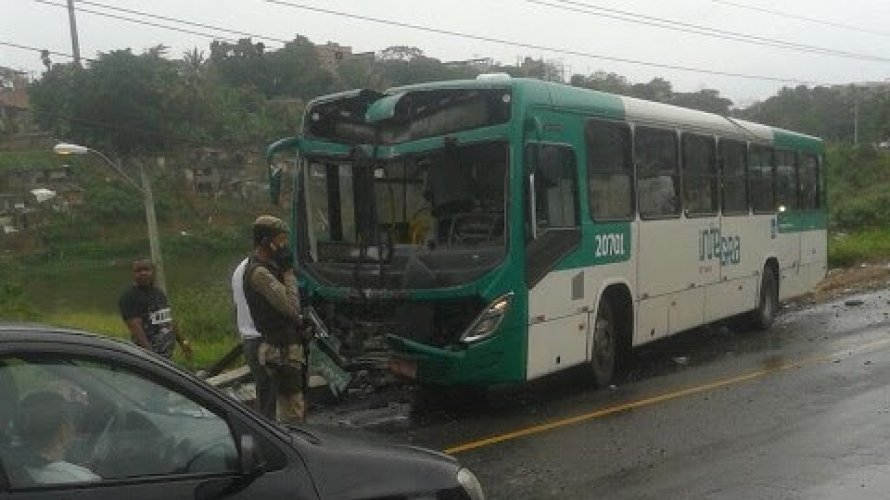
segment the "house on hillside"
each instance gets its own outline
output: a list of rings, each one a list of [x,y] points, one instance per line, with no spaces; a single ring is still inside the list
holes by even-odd
[[[39,226],[44,214],[49,211],[66,213],[84,204],[84,190],[69,167],[65,166],[22,166],[0,170],[0,233],[7,234],[18,231],[32,229]],[[48,197],[43,193],[52,193]]]
[[[5,193],[0,193],[0,235],[7,234],[11,234],[34,226],[36,219],[33,208],[29,206],[28,195],[19,193],[15,194]]]
[[[8,135],[27,132],[31,129],[30,116],[29,110],[30,106],[27,89],[29,82],[27,73],[0,66],[0,134]]]
[[[186,185],[191,191],[197,194],[216,198],[229,197],[240,199],[248,199],[254,195],[251,181],[259,177],[259,173],[254,171],[254,164],[252,156],[243,152],[229,152],[224,150],[211,148],[200,148],[192,151],[189,155],[189,166],[183,169]]]
[[[478,58],[463,60],[448,61],[444,63],[445,66],[455,68],[466,68],[481,73],[489,73],[495,66],[495,62],[493,58],[489,57]]]
[[[316,52],[318,57],[320,66],[329,73],[334,74],[341,63],[347,60],[358,58],[369,60],[369,62],[373,62],[375,56],[374,52],[353,53],[351,46],[343,46],[337,43],[328,41],[326,44],[319,44],[315,45]]]

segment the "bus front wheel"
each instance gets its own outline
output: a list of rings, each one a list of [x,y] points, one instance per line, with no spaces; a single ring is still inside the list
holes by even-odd
[[[590,364],[597,386],[601,388],[607,387],[611,381],[614,374],[617,362],[618,344],[618,330],[613,309],[609,300],[603,297],[599,304],[593,331]]]
[[[774,321],[777,315],[779,303],[778,296],[778,283],[776,274],[771,267],[765,267],[763,272],[757,308],[749,313],[749,322],[750,326],[758,330],[765,330],[770,328]]]

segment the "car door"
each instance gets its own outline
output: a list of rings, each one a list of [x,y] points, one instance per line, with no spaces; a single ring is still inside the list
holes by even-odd
[[[20,352],[0,355],[0,379],[13,382],[4,406],[14,405],[12,421],[3,430],[6,435],[0,456],[5,484],[0,483],[0,498],[81,499],[179,499],[316,498],[313,485],[295,452],[257,421],[253,421],[236,403],[215,396],[163,364],[134,359],[131,365],[118,356],[97,356],[86,353]],[[245,436],[255,445],[264,467],[255,471],[242,471]],[[53,406],[35,406],[34,401],[55,402],[59,411],[46,411]],[[56,450],[55,456],[44,450]]]

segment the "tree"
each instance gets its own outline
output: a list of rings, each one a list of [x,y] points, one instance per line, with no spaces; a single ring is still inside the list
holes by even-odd
[[[129,50],[120,50],[98,55],[98,59],[82,70],[73,64],[55,65],[29,90],[37,122],[45,129],[60,137],[123,156],[167,149],[172,138],[170,134],[171,125],[184,111],[169,98],[179,78],[176,66],[157,51],[136,55]]]
[[[633,84],[630,89],[631,96],[658,102],[669,102],[673,95],[672,84],[663,78],[657,77],[647,83]]]
[[[334,75],[321,66],[317,50],[314,44],[305,37],[298,35],[279,50],[266,54],[266,73],[269,80],[262,88],[267,97],[297,97],[307,100],[331,91],[334,83]]]
[[[668,100],[671,104],[726,116],[730,114],[732,104],[731,100],[720,96],[718,90],[712,90],[706,89],[693,93],[676,93]]]
[[[627,95],[631,94],[630,85],[626,78],[615,73],[609,73],[599,70],[588,76],[578,75],[573,75],[570,81],[571,85],[584,88],[618,94]]]
[[[215,73],[215,77],[223,84],[236,87],[251,87],[263,90],[269,80],[267,65],[264,55],[265,51],[264,45],[260,43],[254,44],[250,38],[244,38],[233,44],[216,40],[211,43],[209,64]]]

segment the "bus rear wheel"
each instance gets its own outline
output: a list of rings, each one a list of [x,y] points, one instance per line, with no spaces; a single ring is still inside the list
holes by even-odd
[[[765,267],[763,271],[759,297],[757,308],[750,312],[748,318],[748,322],[753,329],[760,330],[765,330],[771,327],[777,315],[779,303],[778,296],[778,281],[775,273],[771,267]]]
[[[590,366],[597,386],[601,388],[607,387],[612,380],[616,369],[617,363],[619,333],[613,308],[609,300],[603,297],[599,304],[593,330],[590,361]]]

